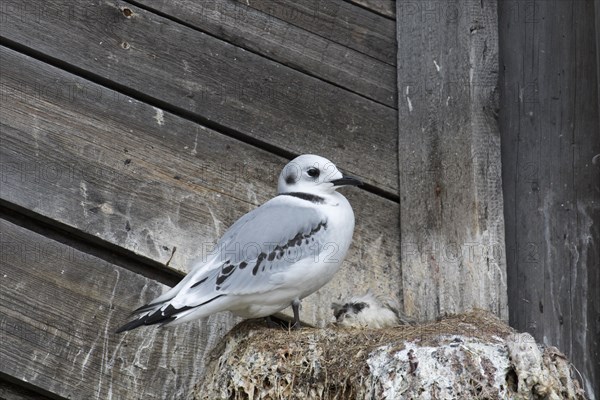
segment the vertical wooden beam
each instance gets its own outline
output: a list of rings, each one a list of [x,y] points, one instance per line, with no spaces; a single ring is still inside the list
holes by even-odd
[[[397,19],[399,107],[399,155],[403,283],[405,310],[421,319],[431,319],[441,314],[458,312],[476,307],[492,311],[503,319],[508,320],[504,242],[504,229],[500,158],[500,141],[497,125],[497,8],[494,0],[443,1],[399,0],[397,4]]]
[[[499,2],[499,23],[501,74],[501,107],[500,118],[508,263],[510,323],[513,327],[530,332],[538,341],[555,346],[567,354],[583,376],[583,383],[589,398],[597,398],[600,388],[600,297],[598,293],[600,282],[600,132],[598,100],[597,36],[594,0],[558,0],[528,1],[504,0]]]
[[[600,113],[600,0],[594,0],[595,16],[595,22],[596,44],[596,61],[597,73],[598,95],[598,99],[599,115]]]

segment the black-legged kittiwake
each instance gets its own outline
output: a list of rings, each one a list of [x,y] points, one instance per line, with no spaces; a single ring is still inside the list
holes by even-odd
[[[226,231],[209,257],[194,263],[191,270],[175,287],[133,312],[138,317],[116,330],[120,332],[151,324],[173,325],[205,317],[220,311],[228,311],[245,318],[267,317],[291,305],[294,313],[294,326],[299,327],[299,302],[329,282],[340,267],[351,244],[355,221],[353,211],[347,199],[335,190],[340,186],[361,184],[360,180],[345,176],[327,159],[314,155],[302,155],[289,162],[280,174],[278,182],[278,195],[242,217]]]

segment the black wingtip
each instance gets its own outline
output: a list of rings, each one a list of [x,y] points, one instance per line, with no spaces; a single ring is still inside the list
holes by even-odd
[[[145,325],[145,317],[138,319],[129,322],[122,326],[118,328],[115,332],[117,334],[127,331],[132,330],[140,326]]]
[[[225,295],[224,294],[220,294],[196,306],[184,306],[180,308],[176,308],[169,304],[163,309],[159,308],[153,312],[145,314],[134,320],[127,323],[116,330],[115,333],[119,333],[135,329],[143,325],[166,324],[176,319],[177,315],[182,312],[201,306],[205,305]],[[164,302],[160,303],[149,304],[141,307],[134,311],[132,314],[138,314],[141,312],[148,311],[160,304],[164,304]]]
[[[140,313],[149,311],[171,300],[172,299],[169,299],[162,302],[152,303],[146,304],[132,311],[130,315],[135,315]]]
[[[131,330],[143,325],[147,325],[146,320],[148,316],[145,315],[133,320],[118,328],[115,332],[116,334]],[[136,309],[129,314],[131,318],[131,316],[137,315],[151,310],[157,306],[164,303],[152,303],[146,304]]]
[[[188,307],[186,306],[178,309],[173,307],[172,305],[168,305],[164,310],[159,309],[149,314],[144,315],[137,319],[133,320],[117,329],[114,333],[119,333],[135,329],[143,325],[165,324],[175,319],[177,314],[184,311],[194,308],[195,307]],[[143,310],[146,306],[145,306],[137,310]],[[133,313],[140,312],[136,310]]]

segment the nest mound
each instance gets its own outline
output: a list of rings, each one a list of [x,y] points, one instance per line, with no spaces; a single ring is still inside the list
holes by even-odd
[[[448,317],[436,322],[415,326],[404,326],[382,329],[342,329],[333,327],[322,329],[304,328],[298,331],[266,328],[263,322],[245,321],[234,328],[213,352],[203,381],[196,386],[193,399],[405,399],[585,399],[583,393],[573,376],[569,362],[557,349],[538,345],[529,334],[519,334],[492,314],[482,311],[474,311],[469,313]]]

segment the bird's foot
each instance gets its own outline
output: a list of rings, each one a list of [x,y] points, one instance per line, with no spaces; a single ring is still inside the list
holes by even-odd
[[[299,322],[295,323],[291,323],[290,328],[292,330],[300,330],[301,328],[301,323]]]

